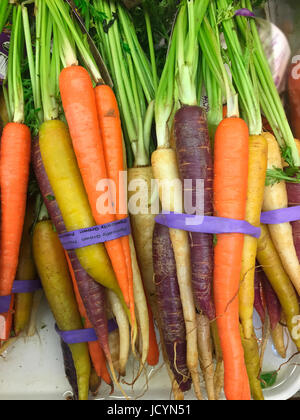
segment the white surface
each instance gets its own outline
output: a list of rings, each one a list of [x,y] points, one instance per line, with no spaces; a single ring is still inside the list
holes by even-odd
[[[65,377],[59,339],[54,330],[54,321],[45,300],[40,309],[38,319],[38,332],[36,336],[27,340],[21,339],[6,353],[5,357],[0,358],[0,400],[64,400],[70,393],[70,385]],[[123,385],[125,390],[133,399],[170,400],[171,396],[170,382],[166,371],[160,363],[158,368],[149,370],[135,383],[134,387]],[[300,367],[294,364],[300,363],[300,356],[298,355],[280,369],[276,384],[271,388],[264,391],[267,400],[279,400],[291,398],[300,388]],[[287,359],[283,360],[279,357],[269,343],[265,358],[264,372],[276,370],[296,352],[295,346],[290,343]],[[96,399],[108,398],[112,400],[122,398],[116,390],[113,396],[109,396],[110,388],[104,384],[100,389],[100,393]],[[137,369],[132,362],[128,366],[126,381],[131,382],[136,375]],[[186,400],[194,399],[192,392],[186,394]]]

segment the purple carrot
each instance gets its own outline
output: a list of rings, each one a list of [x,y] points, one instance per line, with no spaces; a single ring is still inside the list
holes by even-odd
[[[265,273],[262,271],[260,275],[261,275],[261,281],[262,285],[268,313],[270,320],[271,330],[274,330],[280,321],[281,319],[282,312],[282,308],[279,300]]]
[[[296,206],[300,206],[300,184],[292,183],[286,183],[288,198],[289,206],[291,207]],[[300,220],[291,223],[292,228],[295,247],[299,261],[300,263]]]
[[[209,216],[213,216],[213,166],[209,135],[205,111],[196,106],[184,106],[175,115],[174,135],[176,144],[176,148],[180,174],[182,182],[186,180],[192,180],[193,184],[192,189],[192,206],[196,206],[197,189],[196,180],[204,180],[204,197],[200,197],[204,202],[204,215]],[[212,296],[213,266],[213,235],[200,233],[190,233],[191,258],[192,268],[192,280],[195,304],[199,312],[202,312],[211,320],[215,319],[215,309]],[[186,184],[184,192],[188,192],[190,187]]]
[[[106,356],[109,354],[108,335],[108,325],[106,313],[106,297],[104,287],[93,280],[81,266],[74,250],[69,250],[68,255],[77,281],[79,292],[83,301],[88,317],[94,328],[100,344]],[[45,170],[41,155],[38,139],[34,139],[32,149],[32,158],[34,171],[47,209],[53,223],[58,234],[62,234],[67,232],[63,219]]]
[[[61,340],[61,345],[63,357],[65,372],[67,378],[72,388],[73,393],[73,397],[74,401],[79,399],[78,394],[78,390],[77,375],[73,359],[72,354],[69,347],[65,342]]]
[[[265,309],[262,297],[262,284],[264,272],[260,269],[258,267],[255,272],[255,296],[254,307],[260,317],[262,324],[264,324],[266,315]]]
[[[160,313],[163,338],[171,369],[180,388],[184,392],[190,389],[191,385],[191,379],[187,364],[187,354],[186,333],[185,324],[177,276],[175,259],[168,228],[162,225],[156,224],[154,231],[153,242],[153,259],[157,300],[158,309]]]

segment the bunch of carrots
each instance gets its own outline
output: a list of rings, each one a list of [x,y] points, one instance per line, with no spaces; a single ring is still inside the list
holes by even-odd
[[[112,0],[33,0],[13,5],[3,0],[0,6],[0,33],[8,22],[11,31],[7,75],[3,85],[5,112],[1,109],[3,124],[0,154],[1,220],[0,299],[10,297],[10,309],[1,315],[1,353],[22,336],[34,334],[39,303],[44,292],[60,334],[65,370],[75,399],[86,400],[99,391],[102,380],[129,399],[120,376],[126,376],[131,357],[139,364],[130,386],[151,366],[158,365],[160,357],[168,372],[174,399],[181,400],[192,387],[196,398],[213,400],[221,399],[223,390],[227,400],[264,400],[263,388],[267,385],[263,367],[265,345],[270,336],[283,362],[286,356],[286,333],[299,351],[300,339],[293,333],[299,328],[300,260],[300,222],[262,224],[261,213],[300,205],[300,142],[295,140],[262,47],[256,20],[235,12],[246,9],[253,13],[251,0],[230,1],[183,0],[174,11],[174,22],[166,34],[156,33],[149,2],[145,1],[130,13],[122,3]],[[195,229],[199,208],[198,180],[202,181],[204,202],[201,215],[248,222],[260,232],[260,238],[237,232],[217,233]],[[62,238],[84,230],[94,233],[120,226],[126,219],[130,219],[131,233],[85,246],[65,246]],[[32,293],[12,293],[17,280],[30,281],[38,278],[43,288]],[[195,226],[179,226],[163,213],[195,214]],[[82,332],[93,329],[96,341],[75,340],[67,342],[63,333]],[[255,310],[262,321],[263,340],[261,344],[253,320]],[[163,64],[156,53],[161,45],[169,43]],[[135,16],[144,17],[145,38],[136,26]],[[264,132],[262,115],[268,120],[271,132]],[[184,200],[190,196],[190,207]]]

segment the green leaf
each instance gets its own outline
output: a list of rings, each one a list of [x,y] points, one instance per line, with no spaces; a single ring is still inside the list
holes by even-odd
[[[262,389],[264,389],[272,387],[276,382],[278,374],[277,371],[272,371],[274,372],[269,372],[261,374],[260,377]]]

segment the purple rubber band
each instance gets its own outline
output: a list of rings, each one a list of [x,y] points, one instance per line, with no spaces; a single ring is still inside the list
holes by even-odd
[[[184,214],[172,213],[168,214],[164,213],[159,215],[155,219],[157,223],[164,225],[170,228],[184,230],[190,232],[195,232],[213,234],[217,234],[240,233],[259,238],[261,233],[260,229],[243,220],[238,220],[220,217],[204,216],[197,216]]]
[[[12,294],[19,293],[32,293],[42,288],[42,286],[40,280],[34,279],[36,280],[15,280],[12,290]],[[7,296],[1,296],[0,299],[0,314],[8,312],[10,307],[11,301],[11,295]]]
[[[255,17],[255,14],[251,11],[249,9],[243,8],[241,9],[240,9],[235,12],[235,16],[240,16],[247,17],[251,18],[249,17]]]
[[[131,232],[130,221],[128,217],[127,218],[119,220],[113,222],[84,229],[74,231],[59,235],[60,240],[65,250],[69,250],[76,249],[93,245],[106,242],[111,240],[118,239],[122,237],[130,235]]]
[[[296,207],[291,207],[270,211],[261,213],[261,223],[266,224],[276,224],[287,223],[291,222],[298,221],[300,220],[300,206],[294,206]]]
[[[61,331],[55,324],[55,329],[63,341],[67,344],[76,344],[93,342],[98,341],[98,339],[94,329],[86,329],[67,331]],[[114,319],[110,319],[108,322],[108,332],[110,333],[118,329],[118,325]]]

